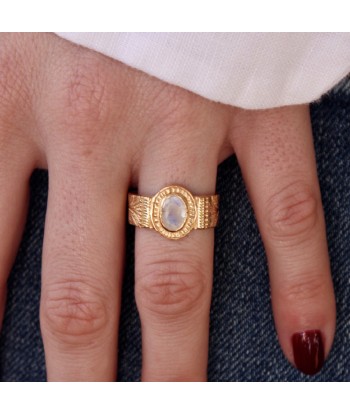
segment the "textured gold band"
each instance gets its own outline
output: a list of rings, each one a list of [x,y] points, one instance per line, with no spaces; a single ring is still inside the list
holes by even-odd
[[[151,208],[152,198],[150,197],[142,196],[134,194],[129,194],[128,197],[129,206],[128,217],[129,223],[138,227],[150,228],[154,228],[151,219]],[[218,217],[218,198],[217,194],[212,196],[198,196],[194,197],[196,204],[198,214],[193,229],[204,229],[214,227],[217,225]]]
[[[193,196],[189,191],[182,187],[174,185],[161,190],[153,197],[142,196],[135,194],[129,193],[128,198],[128,217],[129,223],[138,227],[155,229],[164,236],[170,239],[178,239],[187,235],[193,229],[204,229],[216,227],[218,220],[219,195],[199,196]],[[170,197],[175,197],[180,198],[186,207],[186,217],[184,220],[183,226],[175,231],[169,231],[164,224],[162,218],[162,209],[164,200]]]

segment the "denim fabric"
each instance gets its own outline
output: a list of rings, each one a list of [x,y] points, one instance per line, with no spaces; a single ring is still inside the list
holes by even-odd
[[[323,370],[312,378],[301,374],[286,361],[278,344],[271,311],[268,277],[265,254],[236,159],[232,157],[219,166],[218,191],[221,196],[220,222],[216,235],[214,289],[211,316],[210,349],[208,376],[213,381],[350,381],[350,137],[350,79],[348,78],[336,87],[319,102],[312,105],[311,110],[319,174],[326,218],[329,246],[337,303],[337,330],[333,348]],[[42,241],[44,226],[48,183],[47,172],[35,171],[31,181],[31,201],[28,222],[20,249],[8,283],[9,289],[6,313],[0,343],[0,379],[4,381],[45,381],[44,356],[39,324],[40,276]],[[140,379],[141,356],[141,343],[140,326],[133,296],[133,244],[134,230],[128,226],[127,233],[128,245],[119,342],[119,381],[136,381]]]

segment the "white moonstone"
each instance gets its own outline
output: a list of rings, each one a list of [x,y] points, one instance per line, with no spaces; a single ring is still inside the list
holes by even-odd
[[[163,226],[169,231],[176,231],[182,228],[186,220],[187,216],[187,211],[186,204],[180,196],[174,195],[170,195],[164,199],[162,204],[161,221]]]

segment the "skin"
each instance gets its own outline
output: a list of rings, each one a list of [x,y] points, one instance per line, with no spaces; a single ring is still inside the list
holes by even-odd
[[[293,364],[291,337],[295,332],[316,329],[323,331],[326,356],[331,348],[335,327],[335,304],[328,257],[323,213],[317,176],[308,106],[296,106],[260,111],[248,111],[212,102],[180,88],[172,86],[97,53],[74,45],[51,34],[0,34],[0,235],[0,310],[4,309],[7,279],[17,251],[25,221],[28,202],[28,182],[34,168],[49,169],[49,195],[44,240],[40,318],[49,381],[111,381],[116,379],[116,356],[123,264],[126,199],[129,187],[137,187],[139,194],[151,196],[168,184],[180,184],[195,194],[215,194],[217,165],[233,153],[237,155],[254,209],[268,258],[274,316],[280,344],[288,360]],[[143,381],[206,381],[209,317],[212,285],[214,230],[192,231],[188,237],[175,242],[167,240],[149,229],[136,229],[135,295],[142,325]]]

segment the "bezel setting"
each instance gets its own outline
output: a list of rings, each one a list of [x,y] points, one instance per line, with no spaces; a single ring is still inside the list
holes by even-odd
[[[184,188],[180,186],[172,185],[174,186],[169,186],[162,189],[152,198],[151,209],[151,218],[154,229],[164,236],[170,239],[179,239],[189,234],[189,233],[194,227],[197,215],[197,212],[195,200],[192,194]],[[181,198],[185,204],[187,212],[187,216],[183,226],[179,230],[171,231],[165,228],[162,222],[162,206],[165,199],[173,195]]]

